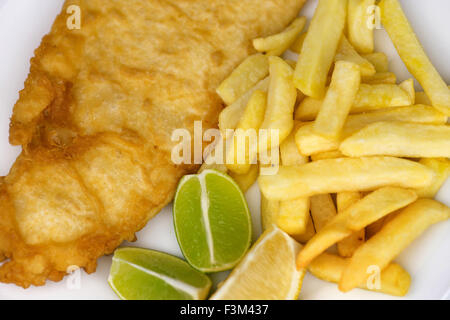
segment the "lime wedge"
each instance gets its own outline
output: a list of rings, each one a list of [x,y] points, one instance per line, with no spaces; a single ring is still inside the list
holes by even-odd
[[[205,170],[201,174],[185,176],[180,182],[175,198],[173,207],[175,231],[181,249],[187,261],[195,268],[204,272],[218,272],[233,268],[242,258],[250,246],[251,236],[251,217],[242,191],[232,178],[225,174],[214,170]]]
[[[173,256],[163,253],[155,251],[136,248],[122,248],[115,251],[108,281],[111,287],[118,296],[124,300],[202,300],[206,299],[211,287],[211,281],[207,276],[194,269],[184,261]]]

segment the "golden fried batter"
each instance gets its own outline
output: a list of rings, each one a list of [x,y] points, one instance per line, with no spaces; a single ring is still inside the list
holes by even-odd
[[[31,62],[31,71],[15,107],[11,123],[10,142],[24,148],[8,176],[0,179],[0,257],[9,259],[0,269],[0,281],[13,283],[25,287],[44,284],[46,280],[60,280],[72,264],[82,267],[88,272],[95,271],[97,258],[109,254],[124,240],[133,240],[137,231],[171,200],[180,176],[195,170],[195,166],[176,166],[171,161],[171,132],[177,128],[193,129],[194,120],[202,120],[204,129],[216,126],[218,115],[223,106],[214,90],[237,64],[252,52],[251,39],[281,31],[296,15],[305,0],[67,0],[49,35],[45,37]],[[66,25],[68,5],[78,5],[81,9],[81,30],[69,30]]]

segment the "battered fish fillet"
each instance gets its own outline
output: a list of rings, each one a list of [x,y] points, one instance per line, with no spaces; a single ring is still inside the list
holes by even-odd
[[[25,287],[44,284],[47,280],[60,281],[69,266],[83,267],[88,273],[95,272],[98,257],[110,253],[125,240],[134,240],[136,233],[171,200],[180,177],[196,170],[196,166],[176,166],[171,161],[171,134],[175,128],[187,128],[192,131],[195,120],[202,120],[204,129],[216,126],[218,115],[223,106],[214,89],[246,56],[253,53],[250,39],[279,32],[296,16],[305,0],[74,0],[66,2],[51,31],[43,40],[31,62],[31,71],[14,109],[10,131],[10,144],[23,146],[23,150],[7,177],[0,178],[0,259],[8,259],[0,269],[0,281]],[[78,5],[81,9],[82,22],[80,30],[69,30],[66,25],[68,5]]]

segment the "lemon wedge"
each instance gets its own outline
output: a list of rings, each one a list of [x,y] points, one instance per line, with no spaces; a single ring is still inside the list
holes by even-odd
[[[279,228],[273,226],[263,233],[263,234],[245,257],[232,272],[228,278],[221,284],[219,288],[212,296],[210,300],[292,300],[297,299],[300,292],[305,273],[305,269],[297,270],[295,261],[298,253],[301,248],[299,244]]]

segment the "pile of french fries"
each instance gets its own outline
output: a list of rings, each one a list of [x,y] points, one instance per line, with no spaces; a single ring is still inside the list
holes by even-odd
[[[204,165],[229,173],[245,191],[258,179],[262,197],[261,207],[263,228],[275,224],[304,245],[297,258],[297,268],[306,268],[320,279],[338,283],[340,291],[346,292],[355,288],[363,288],[399,296],[407,294],[411,281],[408,272],[393,261],[399,253],[430,226],[450,218],[450,208],[432,199],[450,174],[450,127],[447,122],[450,111],[450,91],[426,55],[397,0],[319,0],[318,6],[307,30],[305,17],[298,18],[285,30],[279,34],[253,40],[258,53],[246,59],[222,84],[217,91],[227,105],[220,116],[219,125],[224,140],[232,139],[232,148],[246,147],[244,163],[236,161],[235,153],[225,149],[226,163]],[[415,92],[413,78],[397,84],[397,78],[389,69],[387,56],[381,52],[374,52],[374,31],[367,26],[369,6],[379,5],[383,25],[408,69],[426,91]],[[258,156],[267,149],[280,153],[281,165],[276,175],[258,175]],[[279,131],[279,141],[263,138],[239,145],[238,140],[245,139],[244,130],[270,129]],[[374,266],[380,270],[381,287],[368,286],[369,270]],[[298,61],[285,60],[281,57],[288,50],[298,53]],[[226,129],[241,129],[230,135]]]

